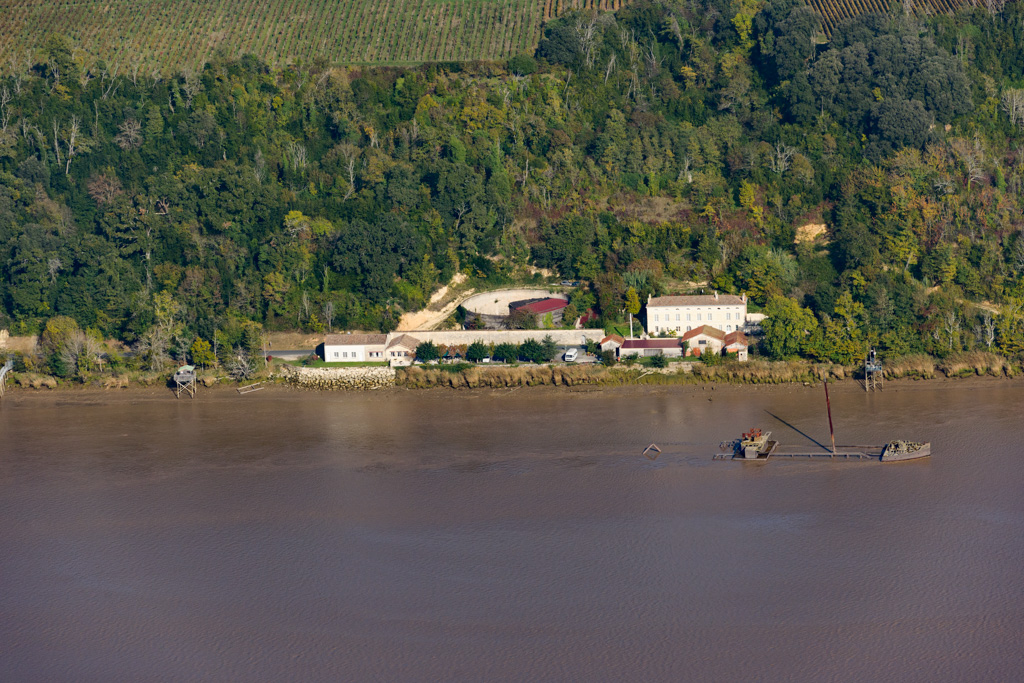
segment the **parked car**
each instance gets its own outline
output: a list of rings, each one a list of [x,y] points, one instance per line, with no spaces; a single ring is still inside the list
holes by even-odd
[[[576,348],[571,348],[565,352],[564,357],[565,362],[575,362],[577,359],[580,351]]]

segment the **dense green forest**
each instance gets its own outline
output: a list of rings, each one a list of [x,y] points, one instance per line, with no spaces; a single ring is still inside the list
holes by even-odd
[[[622,319],[630,286],[642,295],[679,292],[699,281],[725,292],[746,292],[770,314],[764,353],[850,362],[872,343],[890,357],[922,351],[938,355],[979,347],[1018,357],[1024,349],[1024,216],[1024,7],[1017,3],[937,18],[863,15],[838,26],[828,44],[816,44],[818,15],[796,0],[667,0],[633,3],[613,14],[573,13],[548,24],[536,53],[497,63],[442,63],[410,68],[338,68],[324,62],[273,70],[253,57],[223,58],[175,76],[114,74],[104,63],[81,63],[70,40],[54,35],[35,59],[5,67],[0,79],[0,326],[16,334],[40,333],[53,319],[135,345],[153,364],[194,347],[197,338],[230,350],[260,325],[268,329],[392,329],[402,312],[422,307],[432,291],[461,271],[484,287],[528,279],[537,267],[586,283],[572,298],[577,310],[595,309],[604,324]],[[798,228],[816,223],[828,229],[816,238]]]

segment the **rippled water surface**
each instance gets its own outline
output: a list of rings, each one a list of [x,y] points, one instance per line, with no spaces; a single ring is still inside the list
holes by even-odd
[[[336,394],[203,395],[188,403],[161,395],[31,397],[9,393],[0,419],[0,679],[22,681],[266,680],[897,681],[1024,680],[1024,386],[1020,381],[919,384],[870,395],[846,386],[832,395],[839,443],[869,444],[899,437],[932,441],[933,458],[905,463],[774,460],[764,465],[712,461],[718,443],[755,424],[772,430],[781,442],[805,447],[829,439],[820,388],[682,391]],[[639,455],[653,441],[665,451],[654,463]]]

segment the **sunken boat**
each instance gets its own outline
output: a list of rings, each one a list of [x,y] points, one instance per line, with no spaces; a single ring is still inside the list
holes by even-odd
[[[885,445],[881,455],[881,461],[886,462],[909,460],[930,456],[930,442],[914,442],[902,440],[894,440]]]

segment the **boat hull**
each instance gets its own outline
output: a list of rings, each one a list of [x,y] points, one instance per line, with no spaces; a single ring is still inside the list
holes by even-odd
[[[881,462],[891,462],[917,459],[930,456],[930,443],[925,443],[920,448],[910,451],[903,451],[893,450],[888,444],[883,451],[881,457]]]

